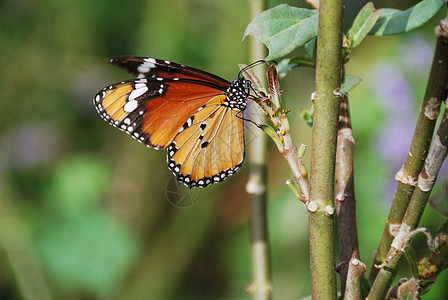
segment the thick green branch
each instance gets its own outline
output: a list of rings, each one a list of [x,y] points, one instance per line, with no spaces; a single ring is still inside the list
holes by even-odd
[[[335,247],[334,240],[334,190],[336,145],[340,102],[341,98],[338,92],[340,87],[341,71],[342,40],[344,4],[344,0],[321,0],[319,14],[319,25],[317,43],[316,86],[315,108],[314,112],[310,178],[310,200],[307,205],[309,213],[309,228],[311,269],[312,299],[336,299]]]
[[[369,299],[384,299],[389,288],[397,272],[404,255],[401,251],[409,242],[407,238],[410,232],[417,227],[425,208],[431,192],[434,185],[441,166],[447,154],[448,144],[448,116],[446,112],[438,131],[434,142],[428,152],[423,169],[419,175],[417,185],[411,198],[409,204],[398,232],[391,245],[388,256],[395,255],[389,264],[381,268],[372,286]]]
[[[417,181],[417,177],[421,170],[429,148],[432,138],[441,103],[448,83],[448,21],[446,19],[441,22],[441,25],[436,28],[437,42],[435,53],[426,91],[421,108],[410,150],[404,166],[396,175],[398,182],[393,201],[383,234],[374,258],[374,264],[381,264],[385,259],[397,229],[400,225],[413,192]],[[377,275],[378,270],[372,266],[369,276],[369,282],[372,283]]]

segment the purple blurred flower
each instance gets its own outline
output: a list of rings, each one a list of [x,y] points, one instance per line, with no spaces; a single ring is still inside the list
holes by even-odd
[[[404,74],[399,67],[390,62],[383,61],[372,67],[371,84],[373,89],[378,99],[384,108],[385,109],[385,113],[389,115],[398,113],[411,113],[413,104],[410,88]]]
[[[413,110],[413,101],[410,89],[403,72],[397,67],[393,67],[393,64],[388,64],[382,62],[373,67],[372,74],[372,87],[381,105],[383,106],[385,115],[385,121],[381,126],[382,129],[377,136],[375,144],[379,152],[388,162],[392,164],[392,168],[399,168],[403,163],[408,151],[411,142],[415,120],[415,114]]]
[[[405,74],[402,70],[402,66],[398,65],[391,61],[383,61],[374,66],[372,70],[371,81],[372,88],[380,104],[383,108],[385,119],[383,123],[379,124],[381,129],[374,140],[374,144],[381,157],[386,161],[388,168],[388,178],[394,178],[395,173],[401,168],[407,156],[411,142],[416,120],[414,111],[413,96]],[[396,184],[395,180],[389,181],[385,182],[384,195],[385,199],[392,199]]]
[[[395,119],[390,119],[383,124],[383,130],[381,130],[375,140],[375,144],[381,156],[387,160],[391,167],[398,170],[404,162],[407,156],[411,142],[415,125],[415,121],[410,118],[397,118]]]
[[[56,158],[60,151],[61,141],[61,137],[59,132],[55,127],[50,124],[44,123],[36,123],[32,124],[28,124],[7,130],[0,138],[0,151],[2,154],[2,166],[20,170],[24,170],[49,164]]]
[[[418,74],[422,76],[427,76],[429,72],[432,62],[434,50],[434,46],[425,41],[419,34],[413,34],[405,40],[405,42],[400,46],[399,52],[403,54],[401,58],[403,64],[407,70],[415,74]]]

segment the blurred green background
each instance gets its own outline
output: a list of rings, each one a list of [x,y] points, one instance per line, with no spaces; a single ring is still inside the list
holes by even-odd
[[[78,0],[1,0],[0,8],[0,299],[249,299],[244,289],[250,284],[246,181],[248,164],[224,183],[192,191],[178,185],[166,166],[165,151],[150,150],[104,122],[96,112],[91,99],[102,87],[131,77],[123,71],[107,63],[107,57],[118,55],[138,55],[167,59],[210,71],[230,80],[236,76],[239,63],[248,63],[248,41],[240,42],[249,19],[249,1],[175,0],[158,1]],[[406,157],[419,105],[423,95],[435,45],[433,29],[446,14],[445,10],[419,30],[400,36],[382,38],[370,37],[354,51],[346,72],[360,76],[365,80],[350,94],[354,132],[357,148],[355,168],[361,257],[368,267],[382,232],[395,185],[394,176]],[[269,231],[271,242],[274,291],[276,299],[296,299],[309,295],[309,259],[307,237],[307,217],[304,209],[283,182],[290,176],[286,163],[271,144],[269,158]],[[299,116],[301,109],[309,109],[314,73],[311,69],[294,70],[282,83],[284,107],[291,109],[290,120],[295,143],[310,145],[311,130]],[[443,219],[431,208],[427,208],[421,224],[435,231]],[[367,1],[346,1],[346,26],[350,24],[357,12]],[[426,299],[441,299],[448,276],[444,273]],[[376,7],[406,8],[419,1],[384,1],[374,1]],[[287,2],[296,6],[307,7],[305,0]],[[270,7],[284,2],[269,1]],[[259,130],[248,125],[247,130]]]

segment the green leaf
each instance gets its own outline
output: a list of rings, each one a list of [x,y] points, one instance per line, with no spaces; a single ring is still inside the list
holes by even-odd
[[[431,198],[430,203],[430,204],[435,210],[441,214],[446,217],[448,216],[448,194],[444,193],[440,193]]]
[[[70,291],[77,291],[82,290],[106,297],[117,292],[117,282],[121,282],[132,268],[138,253],[138,246],[137,241],[130,231],[123,225],[114,220],[111,216],[94,208],[74,217],[58,221],[49,218],[37,240],[38,250],[43,263],[53,284],[60,288]]]
[[[248,35],[252,35],[262,41],[269,48],[269,54],[265,60],[273,60],[287,55],[297,48],[305,44],[317,35],[318,17],[318,10],[313,10],[293,7],[285,4],[282,4],[261,13],[252,20],[247,27],[244,34],[243,39]]]
[[[343,78],[342,80],[340,92],[346,94],[357,86],[362,80],[363,79],[355,75],[346,74]]]
[[[411,246],[406,246],[404,250],[406,257],[408,261],[411,272],[414,278],[417,278],[418,276],[418,269],[417,265],[418,261],[415,251]]]
[[[277,69],[278,75],[280,79],[283,79],[292,68],[299,67],[307,67],[314,68],[315,64],[313,60],[307,56],[303,55],[298,55],[300,56],[295,56],[292,58],[288,58],[284,59],[277,65]]]
[[[370,291],[370,285],[367,279],[363,275],[361,279],[361,291],[362,299],[365,299],[368,295]]]
[[[425,0],[404,11],[393,9],[381,9],[382,15],[377,23],[369,33],[371,35],[381,36],[399,34],[410,31],[426,23],[441,9],[445,2],[444,0]]]
[[[317,38],[318,37],[314,37],[308,42],[304,45],[304,50],[305,48],[306,52],[313,62],[317,61],[316,60],[317,39]]]
[[[283,151],[283,144],[276,132],[272,127],[266,124],[259,124],[260,128],[273,140],[280,151]]]
[[[303,110],[301,111],[300,116],[310,127],[313,127],[313,123],[314,107],[314,103],[313,103],[310,108],[309,110]]]
[[[313,38],[307,43],[296,51],[297,55],[291,58],[287,58],[280,61],[277,66],[277,70],[279,78],[282,79],[286,76],[291,69],[297,67],[306,67],[315,68],[316,50],[316,43],[317,39]]]
[[[49,182],[48,187],[45,191],[46,195],[46,205],[58,215],[63,216],[71,216],[79,214],[83,214],[85,210],[95,206],[101,201],[102,196],[108,190],[111,180],[111,171],[107,165],[102,161],[92,156],[84,155],[73,156],[61,161],[54,173],[52,180]]]
[[[376,10],[372,2],[368,2],[361,10],[355,19],[352,26],[349,30],[347,34],[351,42],[351,48],[358,46],[374,26],[377,21],[381,15],[381,10]]]

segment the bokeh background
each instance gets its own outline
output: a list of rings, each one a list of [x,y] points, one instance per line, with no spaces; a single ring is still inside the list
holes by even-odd
[[[126,72],[107,63],[107,57],[118,55],[138,55],[167,59],[210,71],[230,80],[236,76],[239,63],[248,63],[248,41],[240,42],[249,19],[249,1],[175,0],[156,1],[82,0],[1,0],[0,9],[0,299],[248,299],[245,289],[250,282],[249,263],[249,237],[247,224],[246,163],[240,172],[222,183],[191,191],[179,186],[166,166],[165,151],[150,150],[104,122],[95,111],[92,100],[97,91],[112,83],[131,78]],[[369,265],[382,232],[395,187],[394,175],[406,158],[420,102],[423,96],[435,45],[434,28],[446,14],[446,9],[420,29],[404,35],[383,38],[369,37],[353,53],[346,71],[365,79],[350,95],[356,150],[355,181],[358,203],[358,228],[362,261]],[[271,144],[269,158],[269,226],[275,299],[297,299],[310,294],[307,219],[304,207],[283,183],[290,176],[286,163]],[[294,70],[282,83],[284,107],[291,109],[290,119],[294,142],[310,145],[311,130],[299,116],[301,110],[310,108],[314,71],[310,69]],[[435,231],[444,219],[428,206],[421,224]],[[350,24],[359,10],[367,1],[346,0],[346,27]],[[425,299],[442,299],[448,276],[444,273]],[[419,1],[383,1],[374,1],[376,7],[406,8]],[[295,6],[308,7],[304,0],[286,2]],[[269,1],[270,8],[284,1]],[[444,182],[445,171],[439,177]],[[247,130],[258,130],[248,125]]]

